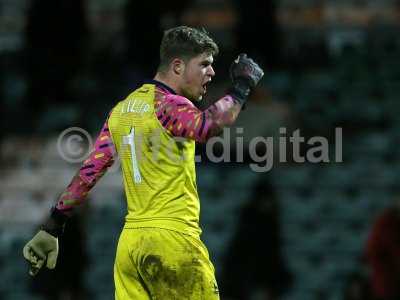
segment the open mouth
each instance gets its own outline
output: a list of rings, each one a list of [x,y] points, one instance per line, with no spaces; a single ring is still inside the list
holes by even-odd
[[[202,85],[203,89],[203,94],[205,94],[207,90],[207,83]]]
[[[210,81],[208,81],[202,84],[203,91],[203,94],[205,94],[207,90],[207,86]]]

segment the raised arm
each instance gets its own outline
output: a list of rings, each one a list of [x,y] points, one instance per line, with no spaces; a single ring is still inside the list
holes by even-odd
[[[175,136],[183,137],[193,139],[199,142],[204,142],[211,137],[219,134],[225,126],[229,126],[233,124],[247,99],[251,89],[255,87],[263,75],[263,71],[252,59],[248,58],[245,54],[241,54],[232,64],[230,70],[232,85],[227,94],[204,111],[201,111],[193,105],[193,103],[184,97],[176,95],[170,95],[166,96],[161,94],[157,97],[156,104],[156,114],[162,125]]]
[[[219,133],[222,128],[233,123],[237,117],[241,109],[241,104],[233,99],[229,94],[225,96],[210,107],[206,111],[201,111],[192,104],[188,99],[175,95],[170,95],[164,100],[158,100],[156,103],[156,112],[157,116],[164,128],[165,128],[175,136],[193,139],[199,142],[204,142],[210,137]]]

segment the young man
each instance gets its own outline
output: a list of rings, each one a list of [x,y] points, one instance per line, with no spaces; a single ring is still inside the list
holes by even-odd
[[[205,111],[198,110],[193,103],[202,99],[207,85],[215,74],[212,66],[213,58],[218,52],[218,47],[206,32],[185,26],[181,26],[166,31],[162,40],[160,50],[160,65],[154,79],[140,87],[113,108],[98,137],[92,152],[54,207],[48,220],[37,234],[24,248],[24,256],[31,264],[30,274],[35,275],[45,263],[50,269],[55,267],[58,250],[58,237],[62,232],[65,222],[79,204],[84,200],[86,195],[113,162],[115,151],[120,156],[128,210],[124,226],[119,240],[114,267],[115,295],[116,300],[157,299],[219,299],[213,266],[209,259],[207,250],[200,239],[199,214],[199,198],[197,193],[194,158],[195,152],[195,142],[206,142],[208,138],[221,132],[222,128],[234,122],[247,98],[251,88],[255,87],[263,75],[263,70],[252,60],[242,53],[232,64],[230,70],[232,85],[228,93]]]

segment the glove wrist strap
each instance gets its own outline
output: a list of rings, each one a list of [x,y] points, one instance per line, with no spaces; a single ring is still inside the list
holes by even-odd
[[[243,105],[247,100],[248,96],[250,92],[250,87],[248,83],[244,80],[239,80],[241,79],[237,80],[236,80],[233,85],[228,91],[229,94]]]
[[[55,237],[62,235],[66,221],[67,221],[68,217],[62,213],[54,207],[55,208],[52,208],[50,216],[47,220],[41,227],[41,229],[54,236]]]

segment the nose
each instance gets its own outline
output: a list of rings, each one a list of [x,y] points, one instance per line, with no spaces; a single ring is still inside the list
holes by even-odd
[[[212,66],[209,66],[207,73],[207,75],[211,77],[215,76],[215,72]]]

